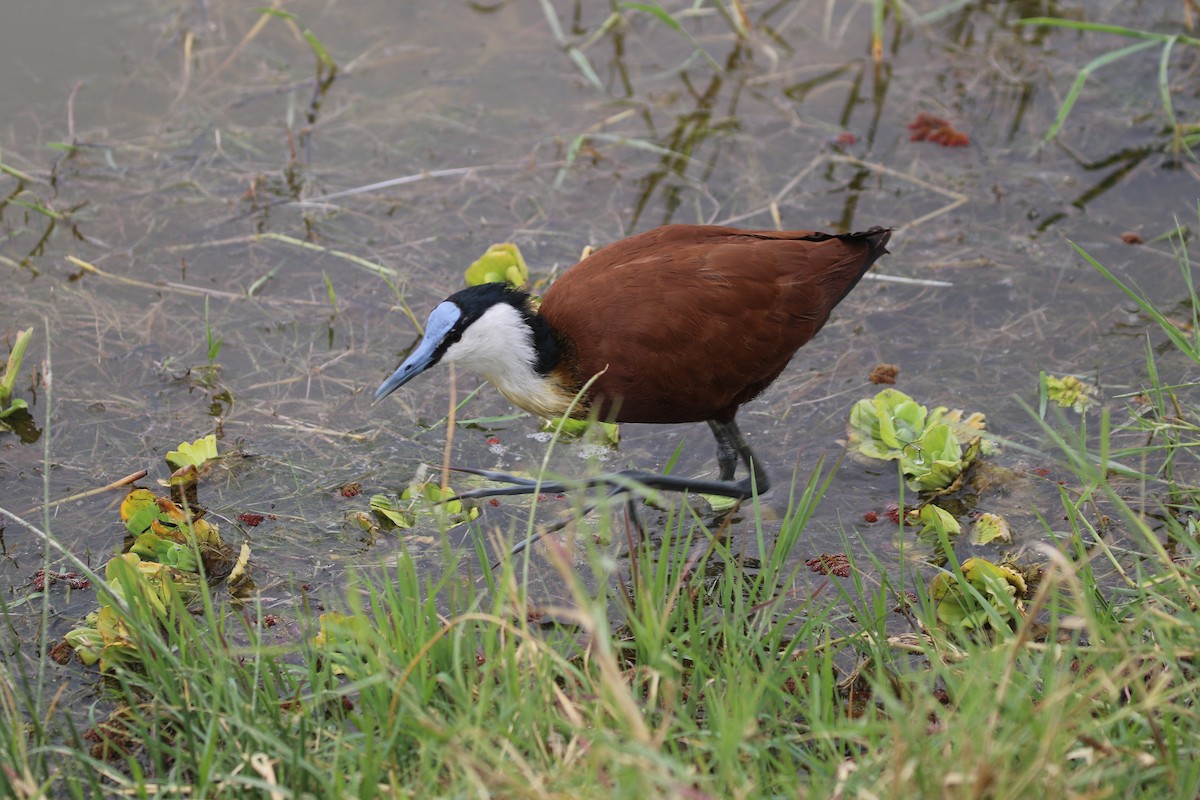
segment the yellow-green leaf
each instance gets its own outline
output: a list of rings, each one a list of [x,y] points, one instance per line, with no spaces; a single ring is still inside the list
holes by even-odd
[[[369,506],[372,512],[391,523],[396,527],[406,529],[411,528],[415,522],[415,515],[388,496],[382,494],[372,495],[369,501]]]
[[[1007,522],[1002,516],[992,513],[983,513],[975,522],[972,534],[972,541],[977,544],[985,544],[995,541],[1002,543],[1010,543],[1012,539],[1011,529]]]
[[[0,377],[0,408],[6,406],[13,392],[25,351],[32,337],[33,327],[18,332],[14,344],[7,360],[5,371]]]
[[[939,621],[946,626],[967,629],[982,628],[995,614],[1007,620],[1012,618],[1014,610],[1020,611],[1019,601],[1027,590],[1022,576],[1010,567],[995,564],[982,558],[970,558],[961,564],[963,579],[987,602],[988,608],[982,605],[975,593],[968,591],[953,573],[940,573],[930,585],[930,595],[935,603]]]
[[[528,268],[517,245],[510,243],[499,243],[491,245],[482,257],[471,264],[465,273],[465,280],[468,286],[474,286],[486,283],[509,283],[515,286],[522,286],[528,282]]]
[[[1046,389],[1046,396],[1061,407],[1066,408],[1071,408],[1078,413],[1082,413],[1091,407],[1097,404],[1098,389],[1094,386],[1069,375],[1060,378],[1047,375],[1045,379]]]
[[[171,470],[175,471],[190,465],[200,467],[208,460],[218,458],[216,434],[210,434],[191,443],[185,442],[181,443],[176,450],[168,452],[166,456],[167,463]]]

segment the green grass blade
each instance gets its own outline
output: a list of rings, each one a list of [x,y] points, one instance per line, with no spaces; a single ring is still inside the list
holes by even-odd
[[[1139,30],[1121,26],[1050,17],[1036,17],[1017,20],[1012,24],[1021,26],[1054,27],[1066,28],[1074,30],[1115,34],[1128,38],[1144,39],[1163,43],[1169,39],[1177,39],[1191,46],[1200,46],[1200,39],[1172,34],[1165,34]]]
[[[1081,69],[1065,99],[1061,105],[1055,121],[1044,137],[1045,143],[1053,140],[1065,122],[1073,107],[1078,99],[1087,80],[1094,71],[1106,65],[1153,46],[1158,42],[1156,40],[1142,42],[1113,51],[1096,58]]]
[[[1156,322],[1177,348],[1195,362],[1200,364],[1200,353],[1195,344],[1152,303],[1142,294],[1136,291],[1101,264],[1076,243],[1070,242],[1071,246],[1094,268],[1126,294],[1148,316]]]
[[[620,2],[617,7],[624,9],[641,11],[651,15],[681,35],[689,42],[696,52],[700,53],[710,65],[714,71],[720,74],[724,72],[723,68],[678,21],[668,12],[656,3],[628,2]]]

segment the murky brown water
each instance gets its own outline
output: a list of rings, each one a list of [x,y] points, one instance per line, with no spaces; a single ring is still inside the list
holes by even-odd
[[[8,3],[0,13],[0,162],[28,177],[0,173],[0,335],[35,326],[26,372],[53,375],[52,394],[20,381],[39,431],[0,435],[0,507],[40,523],[46,458],[51,500],[101,486],[141,467],[165,478],[162,455],[179,443],[219,429],[223,449],[247,453],[202,488],[202,501],[220,514],[273,513],[279,519],[244,531],[254,546],[254,572],[270,603],[292,604],[292,583],[339,587],[348,565],[382,563],[400,552],[394,539],[367,540],[344,516],[366,507],[366,494],[403,487],[422,461],[441,463],[445,428],[423,431],[449,408],[445,371],[433,374],[372,409],[370,394],[415,339],[389,279],[419,317],[462,282],[462,270],[494,241],[517,241],[540,279],[573,263],[581,248],[666,222],[718,222],[827,229],[891,225],[900,228],[879,273],[949,282],[948,288],[864,281],[768,394],[743,410],[741,426],[778,478],[766,505],[781,513],[792,467],[805,477],[819,455],[836,456],[851,403],[876,391],[866,378],[879,361],[901,366],[899,387],[923,402],[986,412],[991,429],[1011,440],[1040,441],[1022,401],[1036,404],[1038,373],[1091,375],[1107,398],[1135,389],[1144,378],[1142,319],[1069,248],[1072,239],[1169,307],[1184,296],[1168,244],[1124,245],[1122,231],[1152,237],[1195,216],[1200,174],[1194,161],[1173,155],[1156,87],[1159,51],[1152,48],[1095,74],[1055,144],[1040,144],[1079,66],[1129,41],[1108,35],[1012,26],[1021,16],[1096,14],[1095,3],[971,3],[930,23],[888,24],[883,65],[869,61],[869,6],[853,2],[746,3],[754,34],[740,42],[714,9],[683,15],[687,28],[721,70],[697,55],[689,41],[649,16],[632,12],[584,49],[598,86],[560,48],[539,2],[288,4],[294,24],[234,2],[58,3]],[[845,460],[796,557],[842,549],[840,529],[887,557],[895,531],[860,521],[896,498],[895,474]],[[532,418],[461,426],[454,439],[453,463],[520,470],[543,458]],[[659,468],[686,438],[678,471],[714,469],[711,435],[697,426],[628,426],[608,465]],[[100,566],[119,540],[115,494],[55,506],[49,518],[55,537]],[[4,522],[0,584],[10,601],[26,596],[43,547],[25,528]],[[1103,21],[1179,32],[1179,2],[1104,2]],[[1036,538],[1033,513],[1059,514],[1053,484],[1032,484],[996,502]],[[611,12],[607,3],[552,3],[566,39],[581,46]],[[911,141],[907,124],[923,111],[948,118],[971,137],[967,148]],[[1196,119],[1195,53],[1178,47],[1172,63],[1176,115]],[[317,35],[341,69],[321,93],[303,27]],[[509,417],[513,409],[487,388],[459,412],[459,419]],[[571,475],[586,469],[584,448],[561,444],[552,466]],[[212,333],[222,340],[215,381],[207,381],[206,300]],[[310,199],[404,175],[403,185],[317,202]],[[1051,467],[1053,451],[1043,460],[1008,453],[1005,464]],[[1167,352],[1159,367],[1178,381],[1184,364]],[[365,494],[346,500],[336,489],[357,480]],[[105,275],[83,274],[68,255],[96,265]],[[385,267],[388,278],[332,251]],[[263,233],[315,243],[320,252]],[[460,375],[460,398],[477,384]]]

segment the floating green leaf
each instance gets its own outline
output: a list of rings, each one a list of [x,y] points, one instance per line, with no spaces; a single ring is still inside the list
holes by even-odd
[[[481,511],[475,506],[466,507],[462,501],[457,499],[454,490],[448,487],[444,492],[435,481],[414,483],[404,490],[399,497],[380,494],[370,497],[370,508],[381,518],[400,528],[406,529],[414,527],[419,516],[430,515],[444,519],[449,525],[458,525],[478,517]]]
[[[166,456],[167,465],[174,471],[190,466],[200,467],[207,461],[218,457],[216,437],[214,433],[190,443],[184,442],[178,445],[178,449],[168,452]]]
[[[894,389],[885,389],[871,399],[864,399],[855,404],[850,413],[848,434],[850,447],[864,456],[884,460],[896,460],[901,458],[904,448],[920,438],[925,429],[926,409],[904,393]]]
[[[128,604],[135,597],[141,598],[156,614],[165,617],[170,606],[174,583],[171,574],[171,568],[163,564],[148,560],[143,560],[137,553],[129,552],[110,559],[106,566],[105,575],[106,581],[115,594]],[[100,606],[105,607],[103,598]]]
[[[369,508],[377,515],[390,522],[396,527],[406,529],[413,527],[415,523],[415,515],[394,497],[382,494],[376,494],[369,499]]]
[[[123,500],[120,506],[120,518],[130,533],[137,536],[149,530],[153,522],[157,519],[159,511],[158,504],[158,499],[149,489],[138,488],[130,491]]]
[[[26,401],[20,398],[18,398],[13,400],[7,407],[0,409],[0,419],[3,419],[20,410],[27,409],[28,405]]]
[[[987,625],[991,616],[998,615],[1005,619],[1012,619],[1015,611],[1019,611],[1019,600],[1026,592],[1025,581],[1018,572],[1006,566],[994,564],[982,558],[972,558],[962,562],[961,571],[966,583],[982,596],[988,607],[983,606],[976,595],[965,588],[954,573],[942,573],[935,577],[930,587],[930,594],[935,603],[939,621],[949,628],[976,629]]]
[[[907,486],[914,491],[924,491],[942,489],[951,485],[964,468],[962,448],[956,436],[946,424],[938,424],[926,430],[919,440],[908,448],[901,460],[902,468],[908,477]]]
[[[214,583],[224,575],[243,582],[250,551],[245,544],[235,565],[232,550],[222,543],[217,527],[199,516],[199,509],[184,510],[167,498],[158,496],[148,489],[136,488],[129,492],[120,504],[120,517],[132,536],[127,552],[110,559],[105,568],[105,579],[113,594],[125,605],[145,606],[165,625],[170,624],[178,601],[193,602],[198,593],[202,574]],[[98,662],[103,671],[118,663],[136,664],[140,658],[138,644],[108,594],[101,594],[98,608],[85,617],[82,624],[64,637],[86,666]]]
[[[736,498],[732,498],[718,495],[704,494],[699,495],[709,504],[713,512],[720,514],[733,508],[741,501]]]
[[[337,612],[327,612],[319,616],[319,633],[312,639],[312,645],[320,650],[325,657],[329,659],[332,672],[336,675],[353,678],[361,676],[363,670],[377,654],[373,643],[380,639],[374,630],[371,620],[361,614],[348,615]]]
[[[584,439],[594,442],[615,445],[619,444],[620,438],[620,429],[618,424],[595,421],[587,419],[557,418],[543,420],[540,427],[543,432],[553,433],[558,432],[561,437],[567,439]]]
[[[0,376],[0,419],[7,417],[17,411],[28,408],[27,402],[20,398],[10,401],[18,378],[25,351],[32,337],[33,328],[29,328],[17,333],[16,339],[8,357],[4,371]],[[0,426],[4,430],[7,426]]]
[[[992,513],[984,513],[975,521],[971,538],[974,544],[985,544],[995,541],[1001,543],[1009,543],[1013,540],[1010,526],[1002,516]]]
[[[917,536],[924,539],[935,540],[940,539],[939,532],[949,536],[958,535],[961,531],[961,526],[957,519],[947,511],[932,503],[927,503],[916,509],[910,510],[907,514],[907,518],[910,524],[918,524],[922,527],[917,531]]]
[[[195,573],[199,571],[200,563],[194,550],[186,544],[170,540],[165,540],[153,533],[145,533],[137,537],[129,552],[136,554],[144,560],[155,561],[182,571]]]
[[[491,245],[482,257],[471,264],[465,273],[465,281],[469,287],[487,283],[499,283],[506,282],[516,286],[523,286],[528,280],[528,268],[517,245],[510,243],[500,243]]]
[[[155,496],[149,489],[138,488],[130,491],[121,503],[120,516],[130,534],[137,537],[149,532],[163,539],[184,544],[194,540],[202,551],[225,549],[217,527],[195,514],[190,514],[166,497]]]
[[[939,491],[952,486],[962,473],[978,456],[985,444],[980,434],[985,426],[983,414],[974,414],[964,420],[962,410],[951,411],[941,406],[931,411],[896,389],[885,389],[872,398],[859,401],[851,410],[848,426],[848,445],[852,452],[869,458],[898,461],[910,489],[917,491]],[[962,441],[970,442],[964,451]]]
[[[996,443],[981,436],[985,429],[985,415],[977,412],[963,418],[964,410],[949,410],[944,407],[938,407],[929,413],[927,427],[937,424],[944,424],[950,427],[960,442],[970,442],[976,439],[981,439],[982,453],[991,454],[998,450]]]
[[[99,611],[93,611],[84,621],[84,625],[68,632],[64,637],[68,644],[73,648],[80,659],[86,666],[90,666],[98,662],[102,655],[104,644],[103,638],[96,626]]]
[[[1044,375],[1044,389],[1047,398],[1063,408],[1070,408],[1079,413],[1083,413],[1093,406],[1097,404],[1098,389],[1074,376],[1067,375],[1061,378]]]

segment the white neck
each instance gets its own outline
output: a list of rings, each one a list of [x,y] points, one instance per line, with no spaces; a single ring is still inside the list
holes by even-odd
[[[525,410],[543,417],[552,417],[562,413],[560,393],[551,381],[536,372],[537,353],[533,341],[533,332],[519,311],[508,303],[498,303],[490,308],[465,330],[459,341],[449,347],[442,358],[442,363],[455,363],[480,374],[497,388],[506,399]]]

